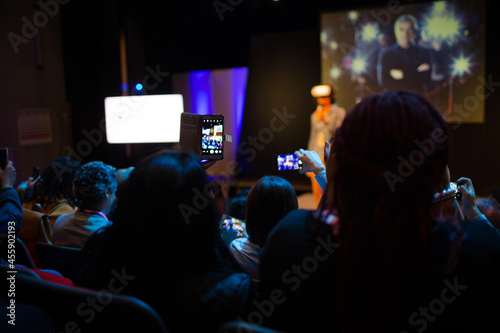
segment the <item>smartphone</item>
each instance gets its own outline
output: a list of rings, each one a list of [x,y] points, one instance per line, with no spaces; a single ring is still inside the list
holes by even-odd
[[[244,221],[225,214],[223,214],[221,220],[220,225],[220,229],[226,230],[228,232],[235,235],[237,238],[240,237],[246,237],[245,223]]]
[[[458,187],[464,184],[464,182],[460,182],[456,181],[458,182],[450,182],[450,189],[456,191],[455,195],[455,199],[456,199],[458,203],[461,203],[462,199],[462,192],[458,191]]]
[[[8,163],[8,149],[7,147],[3,147],[1,148],[0,149],[0,167],[4,170]]]
[[[32,177],[34,181],[40,174],[40,168],[38,167],[34,167],[32,173]]]
[[[219,160],[223,159],[224,155],[224,115],[202,115],[201,118],[201,125],[200,132],[201,136],[200,140],[201,156],[202,159],[215,160]]]
[[[224,155],[224,142],[225,138],[224,129],[224,115],[200,115],[192,113],[182,112],[181,117],[180,144],[181,151],[191,152],[197,155],[202,160],[206,161],[223,159]]]
[[[297,155],[293,154],[284,154],[282,155],[275,155],[275,169],[278,171],[299,170],[303,169],[302,168],[302,161],[300,160],[299,159]]]

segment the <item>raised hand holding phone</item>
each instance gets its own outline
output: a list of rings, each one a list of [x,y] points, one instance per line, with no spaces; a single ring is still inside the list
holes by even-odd
[[[302,148],[294,152],[302,162],[303,167],[300,171],[301,174],[308,172],[312,172],[316,175],[326,169],[319,155],[315,151],[309,150],[302,149]]]
[[[6,167],[1,170],[0,171],[0,189],[6,188],[9,187],[14,187],[15,182],[16,178],[16,171],[13,165],[12,161],[8,161]]]
[[[479,216],[481,213],[475,202],[475,191],[471,179],[464,177],[462,177],[457,180],[458,189],[462,194],[461,204],[462,208],[464,214],[467,219],[473,219]]]

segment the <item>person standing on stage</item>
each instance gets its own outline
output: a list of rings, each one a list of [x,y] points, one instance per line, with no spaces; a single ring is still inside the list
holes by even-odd
[[[311,129],[308,144],[308,149],[316,152],[320,157],[324,157],[324,152],[325,142],[333,139],[336,129],[341,126],[342,123],[346,114],[346,110],[335,104],[334,91],[331,85],[317,85],[312,88],[311,93],[316,100],[317,108],[310,116],[311,124]],[[322,194],[321,188],[315,179],[315,175],[311,172],[305,174],[311,178],[313,195],[316,206]]]

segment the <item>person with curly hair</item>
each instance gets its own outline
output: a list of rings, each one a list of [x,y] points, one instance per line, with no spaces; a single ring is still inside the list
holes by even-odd
[[[117,186],[117,179],[116,168],[99,161],[94,161],[83,165],[77,175],[73,182],[73,190],[78,208],[74,213],[60,216],[56,221],[53,229],[52,242],[56,245],[80,248],[84,246],[88,238],[92,233],[101,228],[107,226],[111,223],[106,215],[109,211],[115,199],[115,194]]]

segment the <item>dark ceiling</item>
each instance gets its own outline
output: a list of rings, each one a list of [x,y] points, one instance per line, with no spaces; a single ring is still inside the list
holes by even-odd
[[[250,38],[255,35],[288,31],[319,29],[319,13],[325,11],[348,9],[372,5],[387,6],[391,3],[400,3],[413,1],[378,1],[356,0],[345,1],[291,0],[197,0],[185,1],[181,0],[171,1],[145,0],[146,1],[128,0],[118,2],[119,9],[128,23],[141,30],[144,40],[146,63],[170,62],[170,70],[175,71],[232,67],[245,65],[249,52]]]

